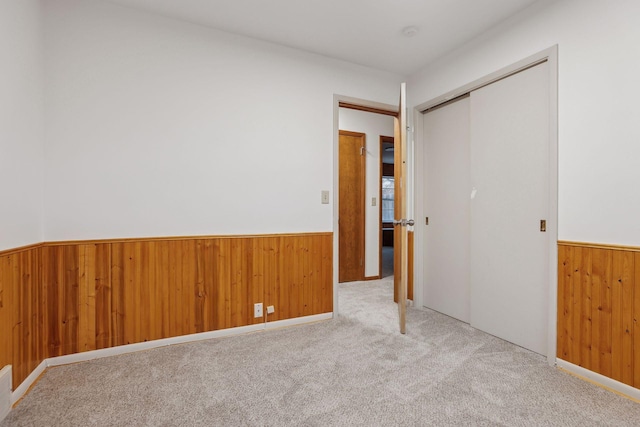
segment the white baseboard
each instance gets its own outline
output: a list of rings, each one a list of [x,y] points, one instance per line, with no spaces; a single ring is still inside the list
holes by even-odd
[[[52,367],[86,361],[161,347],[204,340],[240,335],[248,333],[262,331],[331,319],[334,313],[325,313],[323,314],[315,315],[245,326],[162,339],[90,351],[45,359],[22,383],[10,396],[10,406],[21,399],[47,367]],[[1,371],[0,374],[9,368],[9,379],[11,378],[10,365]],[[0,422],[3,417],[0,411]],[[0,397],[3,392],[0,388]]]
[[[636,401],[640,402],[640,389],[638,389],[618,381],[602,375],[566,361],[560,359],[556,359],[557,367],[566,371],[572,374],[595,384],[606,389]]]
[[[125,345],[96,350],[62,356],[55,357],[47,359],[48,366],[56,366],[87,361],[95,359],[130,353],[172,345],[211,339],[237,335],[264,330],[265,328],[264,324],[252,325],[193,334],[144,342]]]
[[[11,397],[11,404],[14,404],[24,396],[29,389],[36,381],[39,377],[46,370],[47,364],[47,358],[41,362],[31,374],[21,383],[19,387],[14,390]]]
[[[11,394],[12,382],[12,369],[11,365],[7,365],[0,370],[0,422],[6,417],[10,410],[12,402],[11,403],[12,392]]]
[[[274,329],[302,324],[328,320],[333,318],[333,312],[320,314],[289,319],[270,322],[268,322],[264,325],[266,330]]]

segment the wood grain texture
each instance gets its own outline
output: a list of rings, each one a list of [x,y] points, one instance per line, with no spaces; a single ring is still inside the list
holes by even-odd
[[[37,244],[27,248],[21,248],[13,253],[5,251],[0,260],[0,367],[9,364],[13,366],[12,375],[14,389],[46,358],[45,339],[45,315],[44,304],[46,297],[41,274],[41,266],[42,247]]]
[[[640,388],[640,289],[637,288],[640,286],[640,253],[634,253],[634,265],[635,269],[634,274],[633,301],[633,350],[634,382],[634,387]]]
[[[394,196],[394,206],[399,206],[399,216],[395,217],[404,221],[407,217],[407,202],[408,198],[407,189],[407,136],[406,97],[406,83],[401,83],[398,112],[398,116],[394,121],[394,156],[395,174],[394,182],[401,184]],[[398,286],[397,296],[398,300],[399,328],[401,334],[406,334],[406,310],[408,267],[407,257],[408,255],[407,234],[408,228],[405,226],[395,228],[401,229],[399,239],[395,241],[395,248],[394,252],[399,260],[400,268],[394,271],[394,277],[400,271],[400,277],[395,286]]]
[[[338,204],[339,238],[339,283],[346,282],[364,280],[365,276],[365,193],[366,189],[365,172],[366,168],[364,151],[366,147],[366,135],[362,133],[339,130],[339,200]]]
[[[612,302],[611,306],[612,316],[612,344],[611,348],[612,360],[612,378],[629,385],[633,385],[632,348],[632,325],[633,313],[632,281],[634,270],[634,259],[633,254],[627,251],[613,251],[613,258]]]
[[[15,389],[46,358],[158,339],[261,323],[267,319],[253,317],[253,304],[275,305],[275,313],[269,315],[268,321],[331,312],[333,300],[332,263],[333,238],[331,233],[312,233],[299,235],[239,236],[159,240],[153,239],[106,241],[83,243],[40,245],[4,253],[0,258],[0,366],[13,364],[13,384]]]
[[[339,107],[342,108],[352,109],[362,111],[391,116],[397,117],[398,113],[397,111],[388,110],[372,107],[363,106],[355,104],[344,102],[339,102]]]
[[[640,253],[628,248],[587,244],[583,246],[574,243],[568,244],[560,243],[558,247],[558,311],[557,334],[557,356],[564,360],[614,379],[623,383],[637,387],[639,383],[640,360],[638,353],[640,338],[637,333],[640,304],[637,288],[640,284]]]
[[[13,339],[12,335],[13,317],[13,289],[12,264],[13,260],[11,255],[2,255],[0,258],[0,368],[13,362]],[[13,378],[15,384],[15,374]]]

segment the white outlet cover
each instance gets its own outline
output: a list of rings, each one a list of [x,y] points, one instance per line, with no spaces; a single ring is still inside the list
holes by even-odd
[[[254,305],[254,318],[258,318],[263,317],[263,304],[261,303],[257,303],[255,304]]]

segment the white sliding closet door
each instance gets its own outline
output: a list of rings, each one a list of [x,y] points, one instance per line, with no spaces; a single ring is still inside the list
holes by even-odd
[[[547,354],[548,272],[548,234],[540,231],[540,221],[549,219],[549,70],[546,62],[471,92],[470,98],[471,178],[472,193],[476,196],[471,200],[471,255],[470,259],[471,299],[470,317],[472,326],[541,354]]]
[[[425,166],[424,211],[429,220],[425,236],[425,267],[424,306],[469,323],[469,259],[470,193],[469,132],[469,96],[452,103],[435,109],[425,114],[423,123],[425,147],[423,163]]]

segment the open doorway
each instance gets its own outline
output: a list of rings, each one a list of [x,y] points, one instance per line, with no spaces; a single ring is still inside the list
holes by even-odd
[[[334,174],[337,205],[334,208],[334,259],[336,267],[334,271],[334,314],[368,322],[372,317],[383,319],[384,326],[396,329],[399,323],[401,333],[405,333],[406,305],[409,296],[410,262],[408,228],[414,224],[412,220],[395,220],[406,216],[405,204],[399,200],[407,200],[406,196],[399,199],[407,187],[406,183],[402,187],[402,192],[398,187],[407,175],[404,165],[408,164],[404,144],[398,143],[406,139],[391,135],[403,135],[406,124],[398,112],[407,110],[403,105],[401,96],[400,106],[382,110],[378,108],[363,107],[357,104],[344,105],[342,97],[335,96]],[[362,151],[366,156],[367,185],[373,183],[366,189],[365,203],[367,231],[373,231],[372,240],[368,240],[365,249],[365,259],[375,265],[375,270],[367,265],[367,276],[364,281],[343,282],[337,278],[340,267],[340,255],[339,228],[342,223],[339,194],[340,180],[340,137],[343,131],[362,132],[361,130],[348,124],[349,120],[344,118],[352,111],[370,119],[376,118],[388,119],[388,127],[371,135],[366,135],[367,144]],[[382,204],[383,168],[388,169],[387,175],[394,175],[384,179],[386,186],[393,188],[393,193],[385,192],[385,198],[392,199],[392,205],[385,203],[385,207],[389,214],[393,211],[393,215],[382,221]],[[362,304],[370,300],[381,301],[386,308],[373,316],[362,310]],[[392,232],[392,244],[388,243],[384,251],[387,256],[383,257],[383,227]],[[393,173],[388,166],[384,167],[382,157],[386,153],[393,156]],[[382,140],[393,141],[393,147],[381,145]],[[383,261],[394,259],[387,266],[383,271]],[[395,168],[399,163],[403,168]],[[397,212],[400,206],[403,212]],[[401,88],[402,94],[404,89],[404,83]]]
[[[389,136],[380,136],[380,237],[380,279],[394,275],[394,231],[393,227],[394,213],[395,184],[394,177],[394,138]]]
[[[340,283],[358,281],[376,280],[381,278],[381,262],[380,253],[382,245],[381,224],[382,205],[381,194],[381,159],[385,153],[381,150],[380,141],[382,136],[393,134],[394,128],[394,119],[392,115],[340,106],[339,111],[338,170],[338,267]],[[387,157],[394,152],[386,151]],[[388,225],[392,230],[393,226],[389,221]]]
[[[392,292],[388,300],[393,301],[393,276],[381,280],[381,249],[382,239],[380,217],[381,200],[380,189],[381,182],[380,137],[394,134],[395,122],[398,112],[397,106],[334,94],[334,195],[333,217],[334,243],[333,261],[334,316],[341,315],[344,307],[346,313],[351,311],[343,298],[352,292],[356,302],[361,298],[377,298],[375,291],[369,292],[372,288],[376,288],[384,281],[385,293]],[[362,281],[340,283],[339,277],[340,261],[339,235],[340,217],[339,189],[340,185],[339,172],[340,130],[365,133],[365,193],[364,197],[365,217],[365,252],[364,257],[365,277]],[[378,123],[376,129],[366,129],[361,126],[363,121],[387,123],[381,127]],[[357,304],[353,309],[360,310]],[[396,322],[390,321],[390,325]]]

